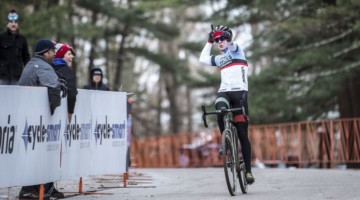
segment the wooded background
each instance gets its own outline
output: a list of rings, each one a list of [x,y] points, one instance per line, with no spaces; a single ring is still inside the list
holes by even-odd
[[[20,15],[20,32],[27,37],[31,53],[35,42],[38,38],[48,38],[58,42],[71,44],[76,50],[76,55],[74,69],[78,78],[77,83],[80,89],[87,83],[90,69],[95,66],[101,67],[105,74],[105,80],[112,90],[133,93],[137,96],[133,106],[133,133],[135,137],[197,131],[202,128],[200,105],[207,105],[209,109],[213,107],[220,81],[220,75],[217,69],[202,65],[198,61],[199,55],[207,39],[211,24],[230,26],[235,34],[234,39],[243,47],[249,63],[249,100],[251,124],[291,122],[332,118],[349,118],[360,117],[360,33],[360,0],[198,0],[39,0],[1,0],[0,5],[0,24],[5,30],[8,11],[14,7]],[[214,54],[219,53],[214,47]],[[213,120],[212,126],[217,127]]]

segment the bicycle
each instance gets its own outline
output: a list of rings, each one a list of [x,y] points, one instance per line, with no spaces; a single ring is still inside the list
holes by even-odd
[[[231,196],[236,196],[236,178],[239,178],[240,187],[243,194],[246,194],[248,189],[248,185],[246,181],[245,174],[246,170],[245,169],[245,164],[241,156],[239,160],[239,151],[238,149],[239,145],[239,141],[236,128],[235,127],[232,120],[232,112],[241,110],[244,115],[245,107],[237,108],[229,108],[231,109],[223,108],[218,110],[207,112],[204,106],[202,106],[202,110],[203,114],[202,116],[203,122],[205,127],[208,127],[206,119],[206,115],[224,114],[224,122],[225,128],[222,134],[222,146],[223,154],[222,152],[223,164],[227,186],[227,187]]]

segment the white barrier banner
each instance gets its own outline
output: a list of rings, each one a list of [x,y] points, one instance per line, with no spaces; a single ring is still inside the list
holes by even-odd
[[[126,97],[125,93],[100,91],[97,95],[93,95],[92,102],[93,119],[92,120],[92,130],[94,130],[94,138],[92,148],[91,173],[94,175],[98,175],[108,173],[117,173],[125,171],[126,162],[125,162],[127,146],[126,145],[126,103],[118,103],[121,102],[126,102]]]
[[[77,100],[73,116],[72,115],[71,123],[67,122],[66,129],[62,133],[62,163],[61,165],[62,175],[61,179],[67,179],[91,175],[90,169],[91,151],[90,144],[91,146],[91,136],[92,132],[91,121],[92,117],[91,110],[91,97],[92,91],[88,90],[80,90],[77,96]]]
[[[126,154],[126,94],[118,92],[108,92],[79,90],[74,114],[70,123],[67,119],[67,112],[66,99],[62,99],[61,106],[57,107],[53,116],[50,115],[47,88],[37,87],[0,86],[0,188],[6,187],[38,184],[82,176],[125,172]]]
[[[17,123],[18,108],[17,106],[20,99],[18,96],[19,92],[12,87],[6,87],[0,85],[0,142],[0,188],[5,187],[9,185],[16,185],[17,182],[16,178],[19,166],[18,163],[18,152],[17,148],[19,140],[15,137],[19,136],[16,133],[18,128]]]
[[[55,113],[51,116],[50,112],[47,88],[25,87],[21,87],[20,94],[19,93],[20,100],[18,105],[19,109],[18,120],[18,129],[17,134],[19,136],[19,165],[20,169],[18,173],[19,177],[18,181],[20,185],[31,185],[39,183],[45,183],[59,180],[60,176],[60,158],[60,133],[61,129],[64,129],[64,122],[66,118],[66,106],[60,106],[55,109]],[[61,105],[66,105],[66,99],[62,99]]]
[[[13,151],[11,155],[15,161],[10,162],[12,166],[6,165],[6,161],[2,161],[3,154],[0,154],[1,162],[0,166],[1,170],[1,177],[8,176],[2,173],[8,173],[1,168],[4,166],[12,167],[11,171],[15,170],[15,174],[9,173],[12,177],[9,185],[31,185],[39,183],[46,183],[60,179],[60,171],[59,167],[60,163],[60,131],[62,123],[61,119],[65,119],[65,111],[66,107],[58,107],[51,118],[47,93],[47,89],[38,87],[27,87],[11,86],[5,89],[1,88],[1,94],[10,94],[11,99],[0,100],[0,110],[5,112],[1,112],[1,118],[3,118],[4,114],[8,116],[8,121],[13,119],[15,124],[14,135],[14,142]],[[11,144],[7,140],[5,136],[1,142]],[[8,183],[3,183],[3,178],[0,179],[0,187]],[[63,99],[61,104],[65,104],[65,99]],[[7,135],[6,130],[3,135]],[[5,178],[5,181],[10,180]]]

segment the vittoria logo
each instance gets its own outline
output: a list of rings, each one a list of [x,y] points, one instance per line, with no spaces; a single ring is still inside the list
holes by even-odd
[[[13,125],[11,125],[11,117],[12,116],[8,115],[7,125],[3,126],[0,126],[0,154],[12,154],[14,145],[14,140],[16,131],[16,127]]]

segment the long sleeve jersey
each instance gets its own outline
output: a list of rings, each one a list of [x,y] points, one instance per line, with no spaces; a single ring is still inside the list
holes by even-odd
[[[200,62],[211,66],[215,66],[219,68],[221,72],[221,84],[218,92],[235,91],[248,91],[248,65],[243,50],[235,43],[226,43],[227,47],[224,51],[222,55],[210,55],[212,44],[206,43],[201,53],[199,60]]]

